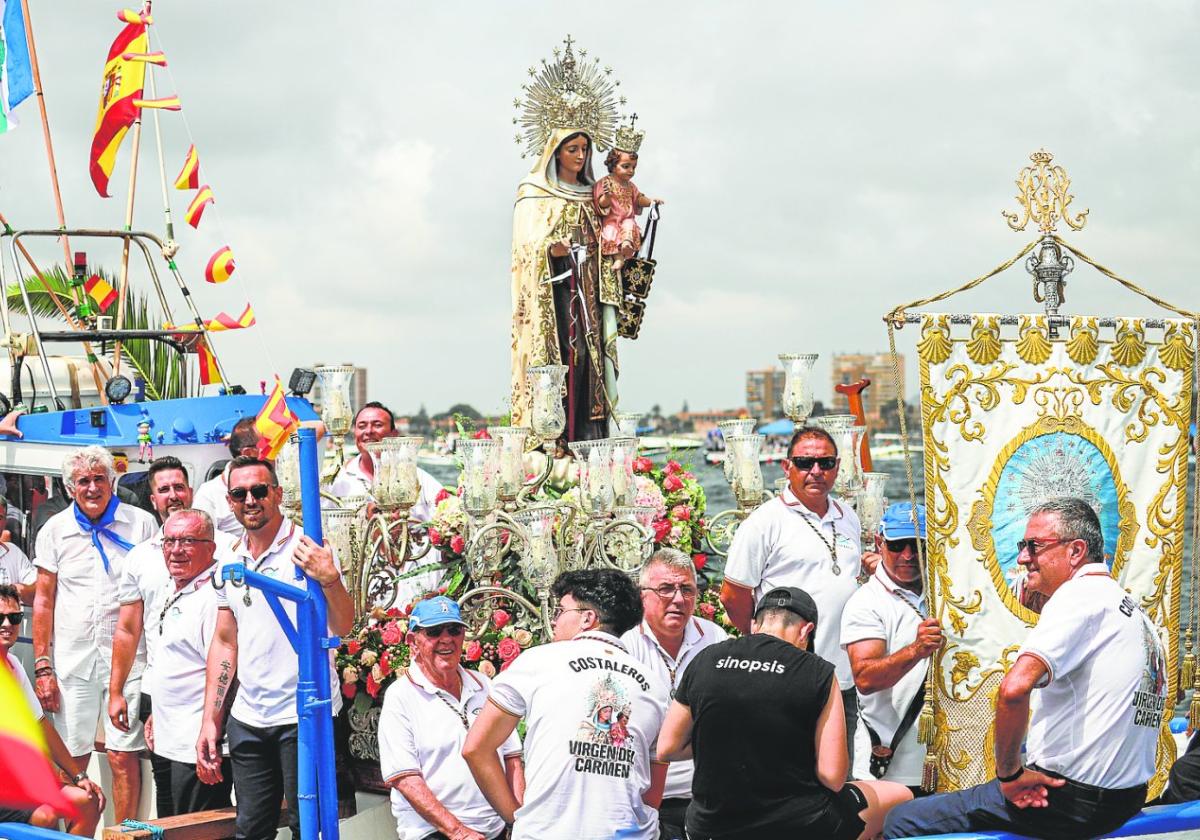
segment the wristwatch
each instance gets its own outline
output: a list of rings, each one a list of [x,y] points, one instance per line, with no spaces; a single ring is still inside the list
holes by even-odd
[[[85,770],[76,775],[71,778],[71,782],[76,785],[80,782],[89,778]]]
[[[997,780],[1002,783],[1009,783],[1014,781],[1020,777],[1024,773],[1026,769],[1024,765],[1020,765],[1014,773],[1006,777],[996,776]]]

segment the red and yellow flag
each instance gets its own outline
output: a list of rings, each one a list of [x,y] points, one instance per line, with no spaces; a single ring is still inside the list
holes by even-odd
[[[117,12],[117,19],[123,22],[133,24],[153,25],[153,21],[152,16],[142,11],[137,11],[129,9],[122,9]]]
[[[210,283],[216,284],[226,282],[234,272],[236,267],[233,253],[228,246],[224,246],[212,255],[205,268],[205,279]]]
[[[263,407],[255,419],[255,427],[261,437],[258,444],[260,458],[273,461],[287,441],[289,436],[298,426],[298,419],[287,406],[283,387],[277,375],[274,386]]]
[[[236,318],[224,312],[218,314],[215,318],[204,322],[204,327],[209,331],[215,332],[248,328],[256,325],[256,317],[251,305],[247,304],[241,315]],[[175,325],[168,324],[164,325],[164,329],[175,331],[179,333],[198,332],[199,328],[195,323]]]
[[[198,228],[205,208],[208,204],[215,202],[211,189],[208,185],[203,185],[198,191],[184,214],[186,222],[194,228]]]
[[[0,709],[5,710],[0,716],[0,778],[5,780],[0,787],[0,808],[26,809],[49,805],[60,814],[72,819],[78,816],[76,809],[66,800],[46,754],[47,750],[40,725],[34,715],[6,660],[0,663]]]
[[[117,292],[108,282],[98,275],[93,275],[84,282],[84,291],[95,300],[101,311],[105,312],[110,305],[117,299]]]
[[[175,188],[179,190],[195,189],[199,188],[199,165],[198,154],[193,143],[189,148],[183,165],[175,182]]]
[[[145,62],[125,60],[124,53],[146,53],[148,46],[146,24],[137,13],[130,12],[137,22],[130,21],[112,44],[105,64],[99,109],[89,159],[89,168],[92,181],[100,196],[108,198],[108,182],[113,170],[117,153],[123,138],[140,113],[136,101],[142,97],[146,66]],[[120,19],[129,21],[126,16]]]
[[[136,99],[134,103],[138,108],[147,108],[163,110],[177,111],[181,110],[181,103],[177,95],[154,99]]]
[[[127,52],[122,55],[122,59],[126,61],[138,61],[151,64],[158,66],[167,66],[167,61],[164,52],[160,51],[149,53],[137,53]]]
[[[202,340],[197,345],[200,381],[202,385],[221,384],[223,381],[213,353],[208,346],[207,342]]]

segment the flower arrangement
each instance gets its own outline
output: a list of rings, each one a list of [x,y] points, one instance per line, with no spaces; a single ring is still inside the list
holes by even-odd
[[[523,651],[535,645],[536,639],[531,631],[514,625],[511,613],[503,609],[495,609],[486,629],[479,638],[467,641],[464,648],[463,663],[465,668],[476,670],[490,678],[507,669]]]
[[[432,546],[440,552],[443,562],[457,562],[463,559],[466,547],[467,515],[463,509],[460,497],[444,489],[436,495],[434,512],[427,524],[427,533]]]
[[[703,488],[693,473],[674,459],[668,459],[660,469],[648,457],[638,457],[632,462],[638,494],[636,504],[654,508],[655,514],[652,523],[656,548],[670,547],[692,555],[702,549],[705,525],[706,497]]]
[[[737,637],[741,635],[740,631],[730,622],[724,607],[719,598],[719,585],[711,585],[703,590],[697,602],[696,614],[715,623],[728,633],[732,637]]]

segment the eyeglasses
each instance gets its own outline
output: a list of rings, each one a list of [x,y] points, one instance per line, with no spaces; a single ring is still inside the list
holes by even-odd
[[[11,625],[15,627],[19,627],[23,619],[23,612],[17,611],[18,612],[4,613],[0,613],[0,625],[6,620]]]
[[[237,502],[241,503],[245,501],[248,494],[257,500],[265,499],[274,485],[269,485],[261,483],[253,485],[249,488],[241,487],[230,488],[228,491],[230,498]]]
[[[818,466],[824,471],[831,471],[837,464],[838,460],[837,456],[827,457],[793,456],[788,459],[796,468],[802,471],[810,471],[814,466]]]
[[[1030,558],[1036,558],[1039,554],[1052,546],[1073,541],[1066,539],[1058,539],[1045,541],[1041,541],[1032,539],[1023,539],[1017,542],[1018,554],[1028,551]]]
[[[557,620],[566,612],[570,612],[574,611],[577,612],[589,611],[591,608],[565,608],[559,605],[553,612],[551,618],[552,622]]]
[[[430,638],[440,638],[444,633],[454,638],[464,635],[465,629],[462,625],[454,624],[445,624],[434,627],[420,630]]]
[[[893,540],[884,540],[888,551],[894,553],[901,553],[907,548],[911,549],[914,554],[918,552],[917,540],[913,538],[905,538]]]
[[[177,546],[189,550],[198,544],[207,543],[213,543],[215,540],[189,537],[164,537],[162,541],[163,547],[169,549]]]
[[[692,600],[697,597],[698,591],[696,587],[688,584],[667,584],[665,583],[656,587],[641,587],[642,591],[654,592],[656,595],[664,600],[672,600],[677,592],[686,600]]]

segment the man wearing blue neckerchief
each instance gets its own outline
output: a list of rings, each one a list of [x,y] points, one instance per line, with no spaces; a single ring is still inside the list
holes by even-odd
[[[106,750],[113,775],[112,800],[117,821],[134,817],[142,785],[137,753],[144,747],[141,724],[124,733],[113,725],[106,714],[113,639],[119,612],[118,590],[127,551],[156,534],[157,524],[152,514],[120,502],[115,495],[116,471],[111,453],[99,446],[91,446],[70,453],[63,463],[63,479],[72,504],[49,519],[37,534],[36,564],[38,568],[33,621],[36,694],[72,755],[85,767],[93,747],[98,720],[104,724]],[[136,720],[143,660],[135,662],[124,690],[131,718]]]

